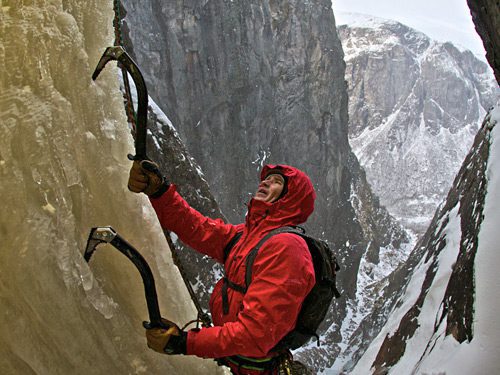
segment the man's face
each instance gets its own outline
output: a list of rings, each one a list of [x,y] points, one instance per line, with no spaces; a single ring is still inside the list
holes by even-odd
[[[283,190],[285,182],[283,176],[276,174],[270,174],[259,184],[258,189],[254,197],[255,200],[258,200],[271,203],[275,201],[279,197]]]

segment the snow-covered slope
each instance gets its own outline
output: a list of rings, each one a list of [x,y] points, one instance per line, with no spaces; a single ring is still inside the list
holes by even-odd
[[[500,254],[497,250],[500,237],[498,226],[500,217],[500,108],[496,107],[487,117],[455,181],[446,201],[435,217],[428,231],[411,256],[406,268],[412,272],[398,286],[403,292],[395,303],[385,325],[350,374],[385,373],[398,374],[495,374],[500,372],[500,345],[498,316],[500,312],[499,294],[500,276],[498,269]]]
[[[338,28],[345,54],[346,66],[346,77],[349,92],[350,142],[355,153],[366,171],[368,179],[383,205],[405,225],[420,235],[425,231],[438,205],[444,198],[459,167],[488,108],[498,100],[500,91],[492,73],[487,65],[474,57],[471,52],[458,49],[450,43],[438,43],[424,35],[397,22],[361,15],[351,15],[345,18],[349,23]]]

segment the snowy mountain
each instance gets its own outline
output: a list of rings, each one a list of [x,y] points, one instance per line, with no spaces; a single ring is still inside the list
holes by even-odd
[[[439,204],[444,198],[457,171],[487,111],[500,98],[500,91],[490,68],[468,51],[462,51],[449,43],[439,43],[416,31],[397,22],[356,14],[345,16],[348,25],[340,25],[338,29],[345,55],[349,100],[349,135],[351,146],[366,171],[368,180],[383,205],[406,226],[418,234],[423,234]]]
[[[497,269],[500,259],[497,249],[500,238],[498,227],[500,220],[500,168],[500,108],[497,107],[488,114],[455,180],[446,200],[435,216],[428,230],[404,266],[399,269],[387,279],[387,285],[381,292],[379,308],[374,310],[369,319],[382,315],[387,317],[382,328],[360,360],[356,363],[359,352],[353,350],[350,364],[344,370],[352,374],[482,374],[500,373],[500,363],[498,357],[500,342],[498,336],[500,305],[497,300],[500,277]]]

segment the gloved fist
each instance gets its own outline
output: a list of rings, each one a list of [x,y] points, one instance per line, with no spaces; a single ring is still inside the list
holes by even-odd
[[[162,318],[162,322],[169,328],[156,328],[146,329],[146,335],[148,347],[162,354],[186,354],[186,349],[187,333],[183,331],[174,323],[168,320]]]
[[[128,189],[133,192],[138,193],[142,192],[149,196],[156,197],[167,190],[169,185],[160,173],[158,165],[152,161],[146,160],[139,161],[135,160],[131,168],[128,183]]]

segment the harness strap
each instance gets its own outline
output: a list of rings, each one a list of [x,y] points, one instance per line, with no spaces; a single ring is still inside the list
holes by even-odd
[[[223,361],[227,365],[231,364],[238,367],[238,368],[263,372],[266,371],[272,371],[278,367],[283,357],[283,354],[277,356],[265,358],[252,358],[239,355],[232,356],[224,358]]]

